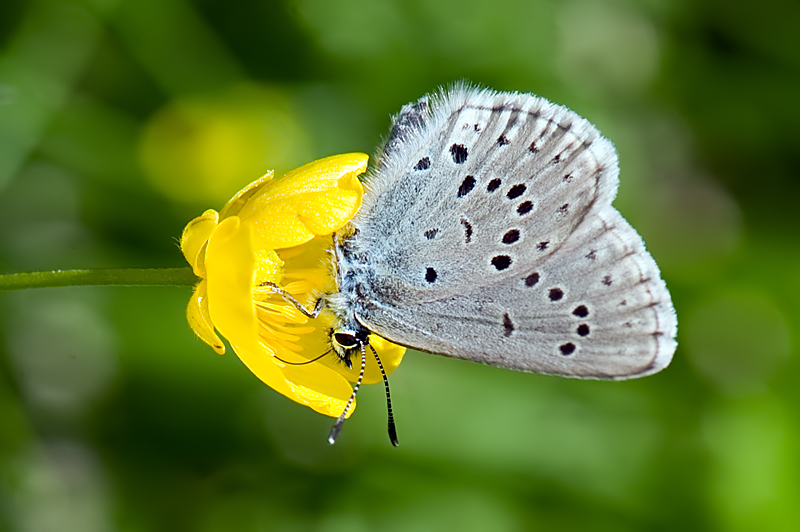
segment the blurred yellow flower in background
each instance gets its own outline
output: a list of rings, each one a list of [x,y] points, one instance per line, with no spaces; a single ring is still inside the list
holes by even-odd
[[[167,197],[178,202],[222,202],[241,184],[261,172],[267,162],[281,173],[310,158],[309,138],[303,127],[297,110],[288,92],[279,88],[250,82],[236,84],[216,92],[180,96],[170,101],[150,116],[142,129],[139,147],[139,160],[151,186]]]
[[[357,177],[366,170],[368,157],[363,154],[343,154],[315,161],[275,179],[272,172],[244,188],[219,211],[208,210],[187,225],[181,238],[181,249],[197,276],[201,278],[187,309],[187,320],[197,336],[222,355],[226,350],[216,331],[226,338],[239,357],[255,375],[278,392],[321,413],[334,417],[342,413],[358,375],[358,368],[348,368],[333,354],[304,365],[292,365],[312,360],[331,350],[330,334],[335,324],[335,316],[325,309],[312,320],[270,288],[269,282],[279,286],[307,308],[313,308],[319,296],[336,290],[331,259],[332,234],[346,224],[360,207],[364,189]],[[406,349],[371,334],[369,343],[376,349],[388,375],[399,365]],[[369,358],[364,378],[365,383],[379,382],[382,377],[376,361]]]

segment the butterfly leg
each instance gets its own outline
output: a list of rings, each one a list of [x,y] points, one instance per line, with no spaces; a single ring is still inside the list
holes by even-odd
[[[313,310],[309,310],[289,293],[274,283],[270,282],[261,283],[261,286],[269,287],[273,292],[278,294],[300,311],[301,313],[310,318],[316,318],[324,307],[324,301],[322,297],[318,299]]]

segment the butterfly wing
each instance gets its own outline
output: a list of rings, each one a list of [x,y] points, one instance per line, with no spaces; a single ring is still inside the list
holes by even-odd
[[[675,348],[676,319],[669,296],[656,265],[634,230],[611,205],[617,189],[617,158],[614,148],[591,124],[569,110],[531,95],[458,88],[404,107],[395,123],[354,224],[357,230],[343,245],[358,296],[353,305],[354,316],[366,328],[392,341],[429,352],[521,370],[586,378],[626,378],[654,373],[668,364]]]

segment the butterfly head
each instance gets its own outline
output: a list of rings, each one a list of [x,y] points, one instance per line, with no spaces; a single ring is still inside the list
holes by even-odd
[[[369,343],[368,339],[369,331],[362,327],[343,327],[333,330],[331,334],[331,343],[334,353],[346,364],[348,368],[352,367],[352,356],[355,354],[360,354],[361,349]]]

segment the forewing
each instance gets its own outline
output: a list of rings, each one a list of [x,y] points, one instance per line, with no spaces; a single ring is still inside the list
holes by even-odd
[[[532,95],[461,90],[408,106],[398,120],[377,174],[368,183],[369,189],[356,222],[376,268],[385,267],[398,286],[414,299],[433,300],[463,292],[464,283],[493,284],[515,275],[515,270],[544,259],[562,244],[594,206],[610,203],[616,191],[618,170],[614,148],[588,122],[567,109]]]

